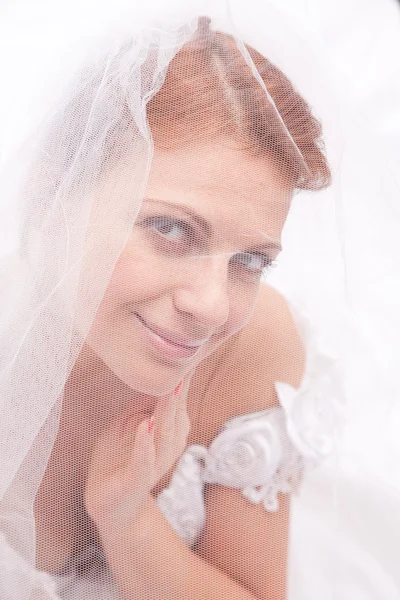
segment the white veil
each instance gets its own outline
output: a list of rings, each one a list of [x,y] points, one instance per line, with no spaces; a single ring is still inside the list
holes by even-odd
[[[305,452],[325,461],[304,478],[302,491],[293,503],[291,546],[289,561],[289,598],[396,599],[400,590],[395,551],[400,538],[398,457],[399,385],[396,375],[400,325],[397,307],[399,296],[398,176],[395,160],[399,155],[398,138],[355,118],[335,66],[335,60],[308,19],[302,19],[289,3],[251,1],[208,2],[175,0],[167,5],[152,0],[139,6],[80,3],[80,18],[62,3],[35,7],[43,36],[36,36],[33,23],[19,39],[4,35],[3,62],[8,79],[1,118],[0,264],[2,305],[0,317],[0,598],[10,600],[58,598],[51,577],[35,569],[35,529],[33,506],[57,433],[62,405],[63,390],[140,209],[153,158],[154,146],[145,106],[162,87],[168,66],[184,45],[195,37],[201,15],[210,16],[212,29],[231,34],[255,78],[266,87],[244,43],[254,48],[285,73],[321,120],[334,183],[326,189],[296,194],[285,226],[279,267],[267,281],[284,294],[290,305],[308,350],[306,376],[299,393],[279,381],[276,391]],[[288,156],[301,158],[306,173],[309,167],[267,88],[276,130],[282,131]],[[30,18],[32,7],[17,3],[6,7],[3,28]],[[36,39],[29,56],[30,35]],[[17,8],[27,10],[22,19]]]

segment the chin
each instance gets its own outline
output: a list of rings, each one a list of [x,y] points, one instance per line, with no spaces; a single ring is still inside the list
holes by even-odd
[[[181,380],[188,375],[189,370],[178,369],[170,370],[158,365],[151,364],[135,369],[130,368],[129,372],[120,365],[108,365],[109,367],[120,380],[137,393],[155,397],[162,397],[172,393]]]
[[[130,386],[135,392],[157,398],[161,398],[166,396],[172,393],[179,383],[182,378],[178,378],[174,380],[167,382],[165,380],[161,382],[154,381],[154,379],[146,381],[137,382],[133,382]]]

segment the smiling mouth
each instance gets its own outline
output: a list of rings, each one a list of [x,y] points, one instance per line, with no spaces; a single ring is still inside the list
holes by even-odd
[[[139,321],[147,335],[148,338],[158,350],[169,355],[169,356],[177,358],[186,358],[195,356],[208,340],[208,338],[201,340],[188,340],[176,334],[168,332],[154,325],[151,325],[141,317],[138,313],[134,313],[135,318]]]

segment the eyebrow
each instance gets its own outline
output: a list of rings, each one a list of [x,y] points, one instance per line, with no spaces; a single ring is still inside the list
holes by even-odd
[[[208,237],[211,237],[213,231],[212,227],[208,221],[189,208],[181,205],[180,204],[176,204],[159,199],[145,197],[143,201],[161,204],[167,207],[172,207],[181,211],[185,213],[191,217],[205,232]],[[281,243],[268,239],[265,242],[256,246],[252,247],[251,251],[260,251],[268,249],[270,250],[272,249],[280,252],[282,249]],[[263,236],[262,232],[260,232]]]

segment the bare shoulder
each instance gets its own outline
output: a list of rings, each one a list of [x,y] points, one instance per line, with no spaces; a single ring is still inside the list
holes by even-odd
[[[236,337],[232,348],[235,363],[240,361],[241,367],[246,372],[257,373],[263,383],[267,382],[284,381],[296,387],[300,384],[304,369],[305,353],[300,337],[287,302],[283,296],[272,287],[263,284],[261,288],[253,314],[249,322],[239,333]]]
[[[263,284],[260,291],[252,317],[244,328],[207,360],[203,367],[208,379],[201,403],[202,443],[209,443],[226,420],[234,416],[262,410],[279,404],[274,385],[277,380],[299,387],[304,370],[305,353],[288,305],[284,297],[271,287]]]

